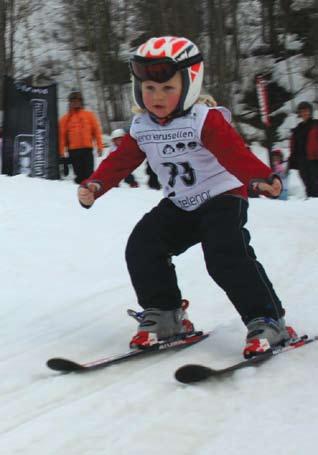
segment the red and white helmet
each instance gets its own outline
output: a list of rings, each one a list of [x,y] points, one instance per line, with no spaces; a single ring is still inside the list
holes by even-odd
[[[171,78],[177,71],[181,72],[183,86],[179,104],[174,114],[179,115],[191,107],[198,99],[202,87],[204,66],[202,56],[196,45],[188,39],[183,37],[165,36],[152,38],[140,45],[130,60],[130,65],[133,76],[133,94],[136,104],[143,109],[145,108],[142,98],[141,91],[141,82],[144,80],[153,80],[156,82],[165,82]]]

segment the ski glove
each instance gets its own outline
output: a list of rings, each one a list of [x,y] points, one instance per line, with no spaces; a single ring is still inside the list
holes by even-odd
[[[277,174],[273,174],[267,179],[254,179],[250,181],[249,188],[254,195],[263,195],[270,198],[274,199],[278,198],[282,191],[283,187],[281,179]]]

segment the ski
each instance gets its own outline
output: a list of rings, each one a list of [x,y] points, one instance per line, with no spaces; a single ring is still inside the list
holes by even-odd
[[[64,373],[69,373],[73,372],[82,373],[104,368],[133,358],[140,357],[165,351],[172,349],[179,349],[188,347],[201,341],[208,337],[212,332],[208,332],[197,331],[188,335],[171,338],[167,340],[162,340],[150,347],[145,349],[138,349],[130,350],[124,353],[102,358],[86,363],[79,363],[69,359],[61,358],[52,358],[48,360],[46,364],[50,369]]]
[[[274,356],[303,346],[318,340],[318,336],[309,337],[306,335],[297,338],[287,345],[285,346],[279,346],[268,351],[248,359],[243,360],[228,367],[221,369],[214,369],[203,365],[195,364],[188,364],[181,367],[175,372],[175,377],[179,382],[187,384],[190,383],[199,382],[210,378],[221,377],[232,373],[237,370],[244,368],[261,364]]]

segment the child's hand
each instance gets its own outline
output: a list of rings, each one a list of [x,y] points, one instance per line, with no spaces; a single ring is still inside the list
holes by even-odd
[[[275,177],[274,176],[272,183],[268,183],[265,181],[254,181],[252,184],[252,188],[256,193],[263,194],[266,196],[275,198],[279,196],[282,190],[282,184],[279,178]]]
[[[101,186],[96,183],[91,182],[84,186],[80,186],[78,190],[78,196],[79,202],[83,205],[87,207],[89,207],[93,205],[95,201],[95,197],[94,194],[99,191],[100,187]]]

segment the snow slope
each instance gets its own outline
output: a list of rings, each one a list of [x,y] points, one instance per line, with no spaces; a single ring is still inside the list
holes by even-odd
[[[1,349],[0,358],[0,453],[7,455],[149,455],[235,455],[239,454],[252,455],[313,455],[317,453],[318,394],[317,389],[318,361],[318,343],[272,359],[265,365],[236,372],[232,377],[199,385],[183,386],[173,379],[175,369],[187,362],[200,362],[221,367],[241,358],[245,329],[224,293],[210,279],[206,273],[200,248],[195,246],[175,261],[183,294],[191,301],[190,315],[198,328],[215,329],[213,336],[188,350],[166,353],[126,363],[86,375],[61,375],[46,369],[45,362],[51,356],[64,356],[83,361],[127,350],[127,345],[136,323],[126,316],[126,308],[137,308],[124,260],[125,241],[136,221],[160,199],[161,193],[145,189],[116,188],[99,200],[91,210],[83,210],[76,201],[76,188],[71,181],[46,181],[21,175],[13,178],[0,176],[1,197],[0,202],[1,299],[0,314]],[[288,321],[302,333],[318,334],[318,314],[315,287],[318,280],[318,200],[294,198],[286,202],[261,199],[251,200],[248,226],[252,233],[253,244],[287,309]]]

